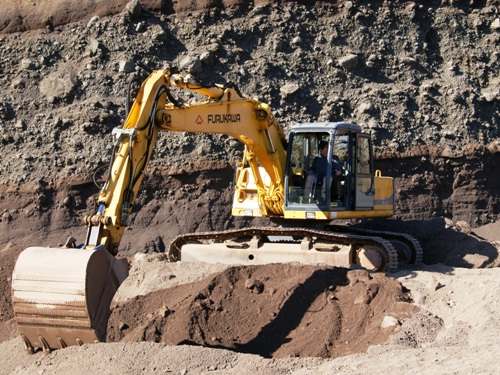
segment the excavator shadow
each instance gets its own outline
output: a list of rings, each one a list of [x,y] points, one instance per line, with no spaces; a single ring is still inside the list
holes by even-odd
[[[415,237],[421,243],[423,250],[423,262],[426,265],[441,264],[451,267],[472,268],[483,268],[494,267],[500,265],[500,250],[494,242],[479,236],[474,233],[475,229],[465,231],[461,231],[457,225],[450,225],[450,221],[446,221],[443,217],[429,220],[418,220],[408,221],[384,219],[375,219],[360,223],[355,225],[365,229],[397,231],[407,233]],[[415,269],[415,265],[410,268]]]
[[[274,352],[279,349],[282,345],[289,341],[288,337],[291,332],[298,327],[307,312],[311,310],[311,307],[317,298],[327,290],[333,290],[339,286],[346,286],[349,282],[347,276],[348,269],[342,268],[337,268],[333,269],[320,269],[316,271],[306,280],[295,289],[286,301],[274,319],[267,325],[263,328],[255,338],[248,342],[237,346],[236,351],[244,353],[256,354],[266,358],[271,358]]]
[[[326,292],[335,290],[339,287],[348,285],[349,281],[347,275],[350,269],[344,268],[328,268],[316,270],[306,279],[295,288],[280,308],[278,313],[268,324],[264,326],[254,338],[247,342],[242,344],[236,344],[228,346],[224,345],[203,345],[213,348],[230,350],[241,353],[254,354],[267,358],[273,358],[274,353],[281,347],[291,341],[289,337],[292,332],[300,326],[304,324],[304,319],[307,313],[317,312],[317,308],[318,298]],[[184,339],[176,345],[200,345],[200,343],[189,339]],[[328,328],[330,330],[335,323],[331,321]],[[322,308],[325,308],[323,300],[321,301]]]

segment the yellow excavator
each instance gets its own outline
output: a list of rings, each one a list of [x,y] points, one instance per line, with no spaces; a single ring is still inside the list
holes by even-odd
[[[243,97],[236,88],[219,85],[202,86],[189,75],[172,74],[169,70],[153,71],[142,84],[123,125],[114,129],[115,143],[107,176],[98,197],[98,210],[94,215],[84,218],[87,233],[84,244],[78,245],[71,236],[63,248],[29,247],[21,253],[16,263],[12,279],[12,298],[15,317],[26,350],[31,353],[40,348],[46,351],[105,340],[109,309],[114,294],[128,274],[128,261],[116,256],[159,131],[168,131],[221,134],[235,137],[245,145],[241,162],[237,164],[232,216],[269,217],[274,223],[267,227],[256,227],[214,232],[182,234],[171,242],[167,253],[171,261],[197,261],[236,264],[260,264],[278,262],[292,262],[362,268],[372,271],[394,271],[399,265],[422,262],[422,248],[413,237],[402,233],[362,231],[353,227],[330,224],[335,219],[391,217],[395,204],[393,179],[374,169],[371,138],[358,125],[341,122],[302,123],[291,126],[288,139],[267,104],[254,99]],[[190,91],[199,101],[181,101],[174,91]]]

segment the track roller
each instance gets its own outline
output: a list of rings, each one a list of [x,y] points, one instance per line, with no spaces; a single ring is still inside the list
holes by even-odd
[[[388,259],[386,251],[382,248],[378,246],[372,245],[366,245],[357,250],[356,255],[356,263],[362,267],[370,271],[381,271],[387,269]]]

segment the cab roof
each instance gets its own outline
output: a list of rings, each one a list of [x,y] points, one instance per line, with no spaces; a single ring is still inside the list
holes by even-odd
[[[312,123],[297,123],[292,126],[291,131],[298,132],[329,132],[335,130],[347,130],[355,132],[361,132],[362,130],[361,126],[357,124],[342,122],[316,122]]]

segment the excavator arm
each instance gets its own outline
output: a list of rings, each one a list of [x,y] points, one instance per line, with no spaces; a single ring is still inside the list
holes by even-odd
[[[245,145],[245,153],[243,159],[238,168],[238,173],[243,170],[247,164],[250,168],[258,190],[259,206],[262,216],[282,216],[284,204],[284,172],[286,163],[285,136],[281,128],[268,105],[257,100],[242,97],[234,88],[221,89],[218,97],[213,96],[208,100],[182,106],[168,104],[165,109],[158,112],[158,123],[161,130],[201,133],[223,134],[236,138]],[[206,92],[203,88],[199,89],[195,84],[186,83],[186,79],[179,76],[173,76],[172,81],[175,86],[184,88],[197,92]],[[245,194],[237,184],[235,195],[241,195]]]
[[[242,97],[236,89],[219,86],[205,87],[179,75],[173,75],[167,70],[153,72],[143,83],[123,126],[114,129],[115,142],[107,177],[99,194],[97,212],[83,219],[88,229],[84,244],[77,249],[74,241],[69,241],[70,248],[54,248],[32,247],[25,250],[20,254],[13,273],[12,284],[12,297],[15,316],[20,334],[27,351],[31,353],[38,347],[45,351],[92,342],[104,341],[111,300],[119,286],[128,275],[128,265],[125,259],[115,258],[145,171],[152,154],[159,131],[174,131],[223,134],[237,138],[245,145],[244,156],[237,173],[251,170],[258,190],[258,206],[263,216],[282,216],[284,201],[284,170],[286,162],[285,139],[283,132],[267,105],[257,100]],[[170,91],[174,87],[205,96],[203,100],[193,103],[182,103],[174,98]],[[237,185],[236,196],[244,196],[244,186]]]
[[[99,194],[98,201],[99,207],[97,213],[84,219],[88,231],[85,244],[86,249],[101,245],[105,246],[107,250],[115,256],[118,251],[118,247],[125,229],[128,225],[129,217],[149,160],[153,151],[159,128],[155,125],[157,108],[165,108],[166,99],[167,81],[160,77],[156,79],[149,79],[145,81],[123,126],[114,129],[115,142],[107,178]]]
[[[99,210],[94,216],[84,218],[88,231],[85,247],[90,248],[102,244],[115,256],[123,233],[128,224],[128,220],[143,177],[144,171],[151,156],[159,131],[167,131],[220,134],[231,136],[241,141],[245,146],[244,157],[238,169],[242,172],[247,164],[251,170],[257,186],[260,211],[263,216],[282,216],[284,203],[284,170],[286,162],[286,153],[284,148],[285,136],[267,104],[256,100],[242,97],[236,89],[218,86],[204,87],[179,75],[171,75],[169,71],[154,71],[142,85],[124,125],[113,130],[116,137],[115,150],[106,181],[99,195]],[[194,103],[179,103],[170,92],[171,86],[187,90],[203,95],[207,99]],[[237,187],[236,195],[244,195],[242,188],[239,192]]]

